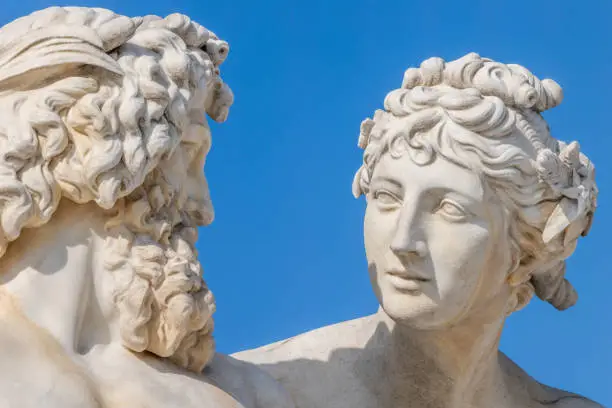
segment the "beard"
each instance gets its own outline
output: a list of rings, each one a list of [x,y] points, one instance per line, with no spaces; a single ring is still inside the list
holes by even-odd
[[[160,357],[167,358],[182,367],[195,372],[201,372],[214,355],[213,322],[212,315],[215,310],[214,298],[203,279],[195,247],[197,231],[188,220],[195,218],[184,211],[177,210],[179,203],[173,202],[154,209],[150,199],[151,193],[134,200],[130,200],[120,206],[119,215],[109,222],[109,235],[106,240],[106,268],[114,275],[115,295],[121,337],[125,347],[137,352],[150,352]]]

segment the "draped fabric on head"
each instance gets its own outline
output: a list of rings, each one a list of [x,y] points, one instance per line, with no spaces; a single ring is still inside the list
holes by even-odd
[[[541,112],[559,105],[563,96],[560,86],[550,79],[540,80],[521,65],[502,64],[471,53],[457,60],[448,62],[438,58],[431,58],[423,62],[419,68],[410,68],[405,73],[402,87],[390,92],[385,99],[385,109],[377,111],[372,119],[367,119],[362,123],[358,145],[364,149],[363,164],[356,174],[352,185],[355,197],[369,192],[369,183],[379,156],[399,145],[410,147],[406,150],[417,163],[426,164],[436,154],[483,173],[501,195],[507,196],[514,215],[509,231],[515,250],[513,256],[514,271],[522,271],[511,276],[514,284],[530,284],[538,296],[562,311],[576,302],[577,296],[572,286],[565,278],[565,259],[573,253],[578,238],[588,233],[596,206],[597,189],[594,179],[594,165],[580,150],[577,141],[567,144],[552,137]],[[467,136],[450,131],[439,123],[452,123],[469,131]]]
[[[25,74],[36,73],[36,83],[42,83],[45,79],[52,78],[58,74],[58,69],[64,71],[71,66],[89,66],[101,68],[120,76],[124,72],[119,65],[109,54],[130,39],[138,29],[165,28],[179,35],[189,47],[204,48],[217,68],[228,55],[229,49],[226,42],[218,39],[215,34],[196,24],[184,15],[174,14],[164,18],[150,16],[131,18],[115,14],[109,10],[98,8],[66,7],[51,7],[18,19],[0,28],[0,90],[18,87],[19,83],[15,80]],[[224,121],[227,114],[227,106],[233,102],[228,87],[221,83],[217,95],[223,99],[222,103],[218,103],[207,112],[215,121]]]
[[[102,9],[66,8],[55,7],[40,11],[14,21],[0,29],[0,89],[8,89],[15,84],[14,80],[23,75],[35,73],[37,79],[51,78],[56,75],[58,66],[64,70],[71,65],[86,65],[102,68],[116,74],[121,75],[122,71],[118,64],[108,53],[131,37],[137,27],[137,21]]]

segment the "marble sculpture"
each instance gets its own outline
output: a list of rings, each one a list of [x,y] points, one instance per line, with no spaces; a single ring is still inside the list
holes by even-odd
[[[451,62],[434,57],[405,72],[402,87],[387,94],[383,109],[362,123],[358,146],[364,149],[363,164],[353,179],[354,196],[365,196],[367,203],[364,220],[365,251],[371,284],[381,306],[376,314],[322,328],[270,345],[235,355],[262,366],[284,385],[299,408],[429,408],[600,407],[583,397],[538,383],[497,349],[505,319],[528,304],[534,295],[563,311],[577,302],[576,292],[565,276],[565,261],[575,250],[578,238],[587,234],[591,224],[597,197],[593,163],[581,152],[578,142],[565,143],[554,138],[541,113],[560,104],[563,91],[554,80],[540,80],[522,66],[501,64],[473,53]]]
[[[221,80],[219,68],[229,53],[228,43],[182,14],[129,18],[98,8],[52,7],[18,19],[0,30],[0,407],[98,408],[130,407],[309,408],[420,408],[601,407],[587,398],[538,383],[497,349],[506,318],[529,303],[534,295],[563,311],[577,302],[576,292],[565,276],[565,261],[591,226],[597,195],[593,165],[576,142],[565,143],[554,138],[541,113],[560,104],[563,91],[553,80],[540,80],[522,66],[503,64],[471,54],[450,63],[436,57],[406,71],[402,86],[387,95],[383,109],[362,123],[359,146],[364,149],[363,163],[353,182],[353,194],[366,197],[365,250],[372,286],[381,306],[376,314],[324,328],[231,357],[215,353],[213,330],[214,297],[204,282],[195,247],[197,228],[212,223],[213,209],[203,168],[212,142],[206,115],[216,122],[224,122],[234,99],[231,89]]]
[[[156,408],[160,407],[287,408],[294,406],[276,382],[260,368],[214,353],[213,328],[214,298],[203,280],[194,245],[198,227],[212,222],[213,212],[203,167],[212,142],[206,116],[223,123],[234,98],[230,89],[220,78],[219,67],[229,53],[227,43],[185,16],[127,18],[100,8],[52,7],[21,18],[0,28],[0,406],[12,408]]]

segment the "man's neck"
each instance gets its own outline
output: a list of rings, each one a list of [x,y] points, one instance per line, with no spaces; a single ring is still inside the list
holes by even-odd
[[[64,200],[50,222],[38,228],[24,230],[19,238],[9,246],[0,266],[0,286],[5,294],[9,294],[25,316],[33,323],[53,336],[68,353],[78,352],[80,331],[90,302],[94,300],[92,259],[100,244],[100,238],[97,234],[103,227],[103,218],[99,209],[93,205],[78,205]]]

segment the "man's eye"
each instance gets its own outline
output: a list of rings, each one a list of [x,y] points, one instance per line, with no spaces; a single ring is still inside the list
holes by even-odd
[[[444,199],[440,204],[437,209],[437,213],[439,213],[445,217],[454,221],[459,221],[463,220],[468,217],[468,212],[460,205],[454,202]]]
[[[386,206],[394,206],[400,204],[401,200],[395,195],[387,191],[383,190],[378,190],[374,192],[374,199],[380,204]]]

